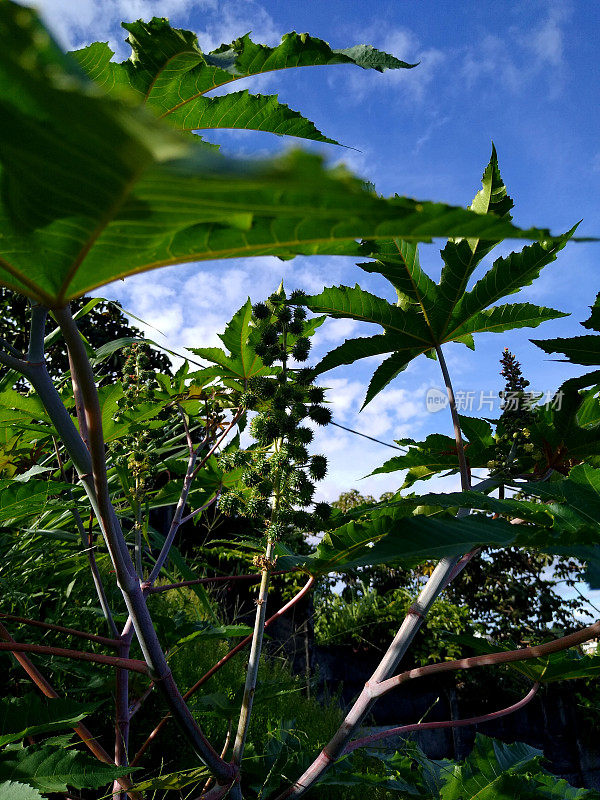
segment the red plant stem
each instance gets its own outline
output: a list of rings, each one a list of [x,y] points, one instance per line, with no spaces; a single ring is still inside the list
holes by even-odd
[[[474,667],[510,663],[541,657],[576,646],[600,635],[600,620],[592,625],[571,634],[543,644],[509,651],[498,652],[451,661],[443,662],[412,669],[374,685],[370,685],[370,693],[373,698],[379,697],[408,680],[442,672],[464,669],[469,669]]]
[[[56,699],[60,697],[46,678],[27,656],[21,653],[13,653],[14,657],[43,695],[51,699]],[[113,761],[107,752],[84,724],[78,723],[72,728],[86,746],[98,760],[109,765],[114,765]],[[6,628],[0,622],[0,639],[10,643],[14,641]],[[121,786],[127,791],[131,785],[131,781],[123,777],[118,779]],[[141,800],[141,794],[132,790],[129,794],[131,800]]]
[[[14,653],[21,652],[30,652],[45,655],[51,655],[78,660],[82,660],[115,667],[148,675],[149,669],[145,661],[109,656],[62,648],[27,643],[11,642],[0,642],[0,651],[6,651]]]
[[[245,647],[252,639],[252,635],[248,635],[233,648],[222,658],[183,695],[184,700],[188,699],[205,683],[230,660],[233,656]],[[315,578],[312,575],[302,589],[274,614],[270,618],[265,621],[265,629],[270,626],[273,622],[284,614],[309,592],[315,582]],[[133,760],[130,762],[132,767],[137,766],[143,754],[160,732],[169,719],[171,715],[167,714],[150,734],[143,744]]]
[[[0,618],[16,622],[35,627],[57,631],[66,634],[96,642],[115,649],[121,645],[119,640],[101,636],[70,628],[9,614],[0,612]]]
[[[115,763],[119,766],[126,766],[128,762],[129,736],[131,715],[129,708],[129,674],[127,670],[118,668],[115,677],[116,682],[115,693]],[[133,636],[133,627],[122,636],[122,641],[118,651],[119,657],[127,659],[129,655]],[[113,786],[113,797],[117,800],[126,800],[119,784],[115,779]]]
[[[415,731],[468,726],[494,720],[518,711],[530,702],[536,694],[540,684],[536,682],[526,696],[516,703],[510,706],[494,712],[474,717],[458,720],[448,720],[409,724],[396,727],[361,738],[350,743],[343,753],[349,753],[359,748],[369,746],[376,742],[396,735],[400,735]]]

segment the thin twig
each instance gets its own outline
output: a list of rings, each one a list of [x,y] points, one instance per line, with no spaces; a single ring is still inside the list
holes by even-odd
[[[526,696],[516,703],[510,706],[497,711],[478,716],[465,719],[425,722],[404,725],[392,728],[361,738],[350,743],[343,753],[349,753],[359,748],[371,746],[375,742],[391,737],[418,731],[445,728],[461,727],[488,722],[516,712],[529,703],[535,697],[540,684],[536,682]]]
[[[149,668],[145,661],[115,657],[75,650],[27,643],[14,642],[0,642],[0,651],[17,652],[26,652],[63,657],[78,660],[82,660],[115,667],[125,669],[147,675],[149,674]]]
[[[115,639],[93,634],[75,629],[58,625],[0,612],[0,618],[16,622],[35,627],[52,630],[76,637],[87,639],[112,648],[118,648],[120,644],[120,639]]]
[[[77,508],[73,506],[70,511],[80,535],[83,547],[87,557],[93,581],[102,611],[108,625],[110,631],[115,638],[119,637],[118,630],[111,611],[103,583],[98,568],[92,544],[92,540],[91,523],[89,533],[86,533],[85,528],[80,514]],[[54,448],[62,478],[66,482],[66,476],[64,467],[56,439],[53,437]],[[70,499],[74,503],[74,495],[69,488],[67,492]],[[90,516],[90,523],[94,518]]]

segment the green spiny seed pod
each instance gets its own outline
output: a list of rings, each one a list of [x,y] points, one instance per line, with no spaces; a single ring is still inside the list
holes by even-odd
[[[312,420],[319,425],[323,426],[331,422],[332,416],[330,409],[323,406],[317,405],[316,404],[309,407],[309,415]]]
[[[292,312],[288,305],[282,305],[277,312],[277,319],[280,324],[288,324],[292,319]]]
[[[271,540],[276,541],[282,538],[286,533],[286,525],[278,521],[276,522],[272,522],[268,527],[267,531],[267,535]]]
[[[299,529],[305,531],[314,529],[314,522],[313,515],[308,512],[304,510],[296,510],[294,513],[294,526]]]
[[[295,431],[294,438],[297,442],[306,445],[311,443],[314,437],[314,433],[310,428],[306,427],[298,427]]]
[[[265,352],[261,356],[258,351],[258,344],[256,350],[257,354],[260,355],[262,361],[265,366],[272,366],[278,357],[278,348],[270,347],[265,347]]]
[[[279,436],[280,430],[277,420],[266,414],[259,414],[250,422],[250,429],[253,436],[262,444],[269,444]]]
[[[243,467],[249,464],[251,459],[251,455],[246,451],[241,449],[233,450],[232,457],[232,462],[234,467]]]
[[[323,455],[315,455],[311,458],[309,472],[313,479],[318,480],[322,480],[325,476],[327,472],[327,458]]]
[[[315,505],[314,510],[315,515],[324,521],[328,520],[330,518],[332,511],[332,507],[328,503],[324,502],[320,502]]]
[[[288,331],[295,336],[299,336],[303,333],[304,329],[304,324],[302,321],[293,319],[288,326]]]
[[[282,411],[288,406],[288,402],[284,394],[285,393],[277,392],[274,397],[272,403],[273,408],[277,410]]]
[[[258,407],[259,398],[254,394],[248,391],[244,392],[240,395],[239,402],[242,407],[249,410],[254,410]]]
[[[304,298],[306,294],[302,289],[296,289],[292,291],[289,299],[290,303],[294,303],[298,302]]]
[[[278,333],[274,325],[268,325],[262,332],[261,337],[261,341],[266,345],[270,346],[276,344],[278,341]]]
[[[307,316],[307,312],[305,308],[301,306],[294,307],[293,316],[294,321],[299,322],[303,322]]]
[[[263,320],[268,318],[272,314],[269,308],[264,302],[260,302],[252,305],[252,312],[254,317],[258,320]]]
[[[251,518],[259,518],[268,513],[268,503],[262,498],[258,496],[251,496],[246,505],[246,515]]]
[[[319,404],[324,402],[325,396],[325,391],[322,387],[318,386],[310,386],[307,392],[308,399],[314,404]]]
[[[308,385],[312,382],[313,376],[313,371],[309,368],[303,368],[295,371],[295,376],[296,382],[300,385]]]
[[[302,337],[297,340],[292,349],[292,354],[295,360],[299,362],[306,361],[310,352],[311,344],[309,339],[305,337]]]
[[[307,417],[308,411],[307,406],[303,403],[299,402],[295,402],[291,409],[291,413],[294,419],[298,422],[302,420]]]
[[[308,459],[308,451],[304,445],[300,443],[290,442],[289,451],[290,449],[290,455],[293,459],[296,462],[304,464]]]
[[[221,495],[218,502],[220,512],[228,516],[231,516],[239,512],[243,504],[242,496],[235,490],[231,490]]]

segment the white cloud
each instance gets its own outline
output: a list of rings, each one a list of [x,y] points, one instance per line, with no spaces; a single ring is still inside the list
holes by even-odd
[[[469,89],[484,81],[491,87],[499,86],[512,93],[521,93],[542,75],[546,77],[549,91],[555,96],[561,90],[565,65],[564,52],[564,34],[563,29],[571,14],[570,3],[552,2],[540,3],[537,22],[532,26],[527,22],[509,29],[504,36],[486,34],[477,45],[465,51],[460,72]],[[530,14],[532,8],[524,5],[523,10]]]
[[[415,33],[406,28],[391,28],[384,21],[362,29],[356,36],[357,41],[368,43],[409,63],[421,62],[417,68],[410,70],[388,70],[381,74],[371,71],[359,70],[346,70],[330,74],[329,79],[331,85],[339,85],[339,81],[345,82],[344,102],[361,103],[374,92],[384,90],[395,93],[404,99],[409,98],[414,102],[421,103],[425,100],[429,86],[436,76],[445,59],[445,55],[441,50],[434,48],[424,48]]]
[[[69,49],[75,49],[95,41],[108,41],[120,59],[129,56],[129,49],[124,42],[126,34],[120,27],[120,21],[148,20],[155,16],[169,18],[174,26],[185,27],[193,14],[205,20],[202,29],[197,31],[200,45],[204,50],[211,50],[252,30],[255,40],[273,45],[280,39],[280,34],[268,12],[261,5],[253,0],[247,0],[243,3],[235,3],[228,0],[102,0],[76,0],[36,0],[30,4],[38,8],[63,46]]]

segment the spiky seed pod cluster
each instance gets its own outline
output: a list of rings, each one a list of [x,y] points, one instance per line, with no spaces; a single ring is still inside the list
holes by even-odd
[[[250,423],[250,431],[257,444],[253,449],[244,451],[247,460],[237,489],[223,492],[219,504],[221,511],[230,515],[237,514],[263,520],[269,537],[279,539],[294,528],[313,531],[321,529],[330,512],[330,507],[325,503],[316,504],[314,514],[306,510],[313,504],[315,482],[324,478],[327,470],[327,459],[321,454],[310,458],[306,446],[313,440],[313,431],[301,422],[309,420],[325,426],[331,419],[331,411],[324,405],[325,393],[321,387],[312,385],[310,370],[289,367],[288,360],[305,361],[310,351],[310,340],[306,334],[306,310],[302,307],[291,307],[283,291],[271,295],[266,302],[253,305],[253,322],[255,331],[254,348],[266,366],[275,366],[273,376],[254,376],[249,379],[242,400],[246,408],[258,411]],[[221,468],[229,470],[238,465],[236,453],[224,453],[218,458]],[[295,292],[289,300],[299,300],[301,293]]]
[[[506,347],[500,360],[502,377],[506,380],[504,390],[499,393],[503,400],[502,411],[499,421],[494,458],[487,465],[492,472],[517,473],[524,469],[525,463],[540,461],[544,454],[529,440],[531,435],[530,427],[534,420],[534,414],[531,407],[532,394],[525,391],[530,384],[523,376],[520,364],[513,354]]]

